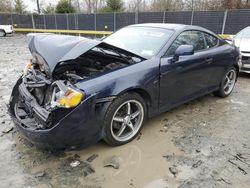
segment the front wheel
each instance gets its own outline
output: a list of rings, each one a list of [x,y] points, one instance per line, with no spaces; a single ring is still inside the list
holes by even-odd
[[[0,37],[2,37],[6,36],[6,34],[4,30],[0,30]]]
[[[232,92],[234,88],[237,78],[237,72],[235,68],[233,67],[231,67],[231,69],[230,67],[224,76],[221,82],[219,90],[216,93],[215,91],[215,95],[219,96],[220,97],[225,97],[229,96]]]
[[[105,134],[104,138],[105,142],[112,146],[117,146],[125,144],[133,140],[137,136],[141,129],[145,118],[146,112],[146,106],[144,101],[142,97],[136,93],[126,93],[115,99],[108,109],[104,121],[104,134]]]

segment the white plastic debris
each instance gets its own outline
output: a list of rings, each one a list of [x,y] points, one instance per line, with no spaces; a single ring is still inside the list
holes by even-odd
[[[80,161],[74,161],[70,163],[70,166],[73,168],[78,166],[79,164],[80,166]]]

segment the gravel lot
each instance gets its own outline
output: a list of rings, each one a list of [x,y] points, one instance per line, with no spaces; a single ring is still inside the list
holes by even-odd
[[[62,152],[54,153],[38,149],[24,139],[16,131],[7,112],[7,105],[11,90],[26,63],[31,58],[23,34],[0,38],[0,127],[0,187],[6,188],[37,187],[41,188],[52,187],[89,187],[144,187],[148,188],[163,187],[234,187],[247,188],[250,184],[250,118],[249,114],[250,108],[250,75],[245,74],[240,76],[234,91],[230,97],[223,99],[212,96],[206,96],[163,114],[148,120],[138,138],[125,146],[113,148],[102,142],[80,151]]]

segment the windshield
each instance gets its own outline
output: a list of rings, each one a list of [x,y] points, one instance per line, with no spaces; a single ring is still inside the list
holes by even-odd
[[[104,42],[117,47],[128,51],[145,58],[148,59],[156,55],[167,41],[168,41],[173,32],[172,30],[158,28],[144,27],[128,27],[123,29],[122,29],[111,35],[105,39],[104,38]]]
[[[235,37],[235,39],[248,38],[250,38],[250,28],[248,28],[250,27],[246,28],[239,32]]]

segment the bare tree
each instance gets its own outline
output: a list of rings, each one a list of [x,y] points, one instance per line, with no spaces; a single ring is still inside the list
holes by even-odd
[[[105,6],[105,0],[84,0],[85,7],[87,8],[87,13],[97,13],[99,9],[100,9]]]
[[[152,0],[150,6],[153,11],[169,11],[178,10],[182,10],[184,6],[184,2],[181,0]]]
[[[8,0],[0,0],[0,12],[12,12],[13,10],[13,2]]]
[[[126,6],[127,7],[127,11],[132,12],[137,12],[148,11],[148,7],[147,9],[148,5],[147,7],[149,1],[147,0],[136,0],[132,1],[129,1]]]
[[[71,2],[77,13],[78,11],[78,13],[81,12],[82,8],[81,10],[81,5],[80,0],[71,0]]]
[[[92,11],[91,0],[85,0],[85,3],[87,7],[87,11],[89,14],[93,12]]]
[[[40,8],[40,4],[39,0],[36,0],[37,7],[37,11],[39,15],[41,11]]]
[[[51,4],[50,2],[48,5],[44,6],[41,8],[41,12],[44,14],[52,14],[56,12],[56,6]]]

